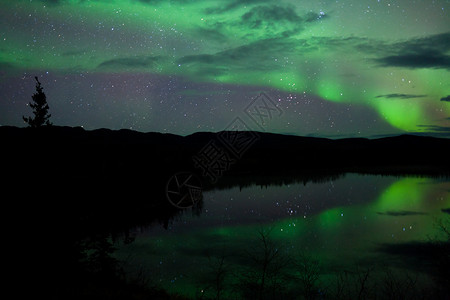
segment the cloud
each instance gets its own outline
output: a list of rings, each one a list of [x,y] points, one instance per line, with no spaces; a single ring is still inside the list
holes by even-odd
[[[225,21],[209,22],[208,27],[204,29],[207,35],[211,34],[213,38],[224,38],[221,36],[227,36],[232,32],[235,38],[241,38],[246,41],[293,36],[303,31],[306,25],[328,17],[329,16],[322,12],[315,13],[311,12],[303,16],[298,13],[294,5],[273,4],[269,4],[264,1],[247,0],[242,2],[231,2],[224,8],[217,9],[212,7],[205,10],[207,14],[221,13],[234,7],[235,3],[240,8],[239,12],[243,10],[243,13],[233,13],[231,20],[228,15]],[[245,7],[241,4],[247,4]]]
[[[298,15],[292,7],[284,7],[276,5],[272,5],[268,6],[258,6],[253,8],[248,12],[241,16],[243,23],[248,23],[250,27],[260,27],[262,23],[278,22],[297,23],[302,22],[302,18]]]
[[[450,126],[430,125],[416,125],[419,129],[420,131],[415,132],[411,132],[411,134],[415,134],[423,136],[429,136],[446,138],[450,138]]]
[[[413,69],[420,68],[439,68],[450,69],[450,56],[437,52],[425,52],[423,53],[409,54],[389,56],[384,57],[376,60],[380,66],[385,67],[401,67]]]
[[[208,28],[198,27],[198,28],[194,30],[198,36],[200,36],[210,41],[225,42],[223,41],[229,40],[227,36],[221,32],[220,28]]]
[[[441,50],[444,52],[450,50],[450,32],[438,34],[425,37],[421,38],[410,39],[410,40],[404,42],[400,42],[395,44],[396,47],[401,47],[401,51],[417,51],[418,49],[427,50]]]
[[[385,212],[378,212],[376,213],[380,215],[393,216],[403,216],[420,215],[426,215],[427,213],[420,212],[408,211],[387,211]]]
[[[65,1],[63,0],[39,0],[42,2],[46,3],[50,5],[55,5],[60,4]]]
[[[188,4],[194,2],[191,0],[129,0],[129,2],[137,2],[150,5],[157,5],[164,2],[170,2],[183,3]],[[88,1],[86,0],[39,0],[37,1],[43,2],[49,5],[59,5],[65,3],[71,3],[75,2],[82,3]],[[108,0],[94,0],[96,2],[100,2],[109,3],[112,1]]]
[[[227,4],[223,4],[219,6],[215,7],[211,7],[206,9],[205,12],[209,14],[219,14],[234,10],[243,6],[247,6],[256,5],[264,3],[270,2],[273,0],[232,0]]]
[[[267,65],[263,58],[271,58],[275,52],[276,53],[284,49],[290,49],[295,46],[296,40],[281,38],[274,39],[269,39],[259,40],[255,42],[233,48],[213,54],[203,54],[186,56],[179,59],[179,63],[202,63],[222,65],[250,64],[251,65],[255,62],[259,61],[261,65]]]
[[[293,34],[295,34],[301,31],[303,27],[303,20],[295,11],[294,7],[290,6],[268,5],[260,5],[253,8],[241,16],[241,20],[239,24],[242,28],[251,29],[247,35],[251,36],[256,35],[256,36],[261,35],[265,37],[278,37],[282,36],[287,37]]]
[[[429,131],[438,132],[449,133],[450,135],[450,126],[446,126],[430,125],[415,125],[418,127],[423,128]]]
[[[389,45],[377,45],[377,47],[363,46],[362,49],[370,50],[371,48],[385,54],[381,57],[373,60],[381,67],[400,67],[412,69],[423,68],[446,69],[450,69],[450,56],[447,54],[450,49],[450,33],[444,33],[423,38],[413,39],[404,42],[394,43]]]
[[[287,38],[275,38],[273,39],[265,39],[223,51],[213,54],[188,55],[178,59],[177,63],[182,65],[187,64],[191,67],[204,67],[208,66],[214,70],[251,70],[268,71],[283,68],[283,65],[274,60],[273,57],[279,57],[291,51],[295,51],[300,47],[308,48],[307,44],[295,39]]]
[[[304,17],[305,22],[315,22],[329,17],[329,15],[322,12],[316,13],[312,12],[308,12]]]
[[[135,1],[147,4],[153,4],[162,2],[162,0],[135,0]]]
[[[393,93],[395,94],[379,95],[374,98],[378,98],[395,99],[405,99],[422,98],[428,96],[426,95],[421,95],[403,94],[399,94]]]
[[[450,102],[450,95],[449,95],[445,97],[443,97],[439,100],[441,101],[445,101]]]
[[[140,2],[146,4],[152,5],[153,4],[159,4],[163,2],[169,2],[169,0],[129,0],[131,1],[135,1]],[[170,0],[170,2],[182,3],[187,4],[194,2],[190,0]]]
[[[161,56],[146,56],[142,57],[130,57],[116,58],[104,61],[97,66],[97,68],[102,69],[108,69],[112,68],[117,69],[134,69],[151,68],[155,68],[158,62],[165,58]]]

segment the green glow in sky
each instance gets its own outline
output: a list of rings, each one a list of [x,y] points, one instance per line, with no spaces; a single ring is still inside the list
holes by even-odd
[[[81,73],[96,76],[107,74],[144,74],[182,78],[194,84],[228,84],[241,87],[252,86],[284,92],[308,95],[337,103],[357,103],[377,112],[379,119],[401,131],[448,130],[449,101],[440,101],[450,94],[448,27],[450,2],[417,0],[412,6],[410,1],[371,1],[367,0],[333,1],[237,1],[233,0],[211,1],[170,1],[118,0],[112,1],[22,0],[18,1],[0,1],[0,64],[3,78],[12,78],[29,73],[52,74],[62,77]],[[93,95],[89,88],[82,86],[83,101],[111,96],[107,92]],[[210,86],[211,93],[218,88]],[[270,128],[278,132],[282,128]],[[354,127],[365,127],[359,123]]]
[[[122,248],[119,254],[126,258],[133,252],[134,261],[151,269],[155,279],[161,278],[161,284],[168,290],[193,297],[200,284],[197,276],[208,271],[211,264],[210,260],[225,255],[229,267],[238,271],[245,262],[245,253],[258,253],[258,231],[269,232],[270,240],[281,250],[294,255],[301,253],[311,255],[320,261],[326,274],[332,273],[333,268],[351,269],[357,264],[372,263],[375,267],[386,259],[377,249],[378,245],[426,241],[434,237],[442,238],[434,223],[437,219],[447,217],[440,209],[450,207],[449,183],[444,180],[411,177],[403,178],[378,178],[374,176],[363,177],[350,176],[334,182],[335,190],[331,193],[324,192],[330,185],[326,183],[313,185],[308,188],[300,184],[280,187],[269,186],[268,190],[256,187],[245,189],[241,192],[244,196],[234,193],[232,221],[221,225],[209,225],[209,221],[224,218],[216,212],[223,212],[225,203],[215,202],[228,198],[229,191],[217,191],[207,196],[205,209],[213,213],[206,212],[199,218],[191,218],[186,215],[169,229],[138,237],[135,242]],[[273,220],[263,214],[250,223],[247,219],[251,214],[242,215],[237,202],[246,200],[257,206],[251,208],[257,212],[269,212],[276,210],[275,201],[289,201],[290,205],[299,204],[302,209],[306,204],[330,208],[320,210],[316,213],[287,215],[284,210],[280,210],[281,215]],[[333,202],[336,197],[342,199],[336,205],[329,207],[329,202]],[[368,185],[358,191],[358,184]],[[300,193],[304,195],[300,198],[291,199]],[[248,194],[256,197],[255,201],[249,199]],[[363,195],[367,195],[367,199],[358,199]],[[347,184],[353,187],[350,193],[348,188]],[[366,190],[371,187],[375,193]],[[224,198],[217,197],[223,193]],[[263,210],[266,205],[269,209]]]

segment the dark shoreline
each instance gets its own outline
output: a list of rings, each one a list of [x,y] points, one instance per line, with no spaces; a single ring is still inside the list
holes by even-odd
[[[0,127],[0,139],[2,143],[2,167],[4,192],[10,192],[16,200],[6,204],[33,212],[47,212],[56,208],[74,216],[89,210],[93,220],[98,214],[115,216],[122,212],[124,223],[139,219],[156,220],[166,225],[168,221],[178,210],[169,204],[166,197],[167,182],[178,172],[190,172],[201,180],[203,190],[222,189],[238,186],[280,184],[288,182],[318,182],[335,178],[351,173],[378,175],[443,177],[447,179],[450,175],[450,139],[406,135],[370,140],[361,138],[336,140],[282,135],[257,132],[244,132],[240,139],[241,143],[254,138],[238,156],[227,152],[228,162],[222,164],[214,182],[192,158],[201,157],[205,147],[212,142],[224,152],[228,151],[223,142],[230,132],[208,133],[198,133],[184,137],[170,134],[152,133],[143,133],[127,130],[116,131],[105,129],[87,131],[81,128],[51,126],[36,129],[30,128]],[[103,229],[110,228],[104,221]]]
[[[111,173],[108,169],[102,170],[98,168],[110,168],[142,175],[149,169],[164,173],[169,170],[201,170],[195,167],[192,157],[200,154],[211,142],[226,153],[232,162],[224,172],[238,173],[305,172],[322,173],[333,172],[386,173],[422,174],[445,173],[450,171],[450,139],[409,135],[371,139],[360,138],[332,139],[296,136],[256,132],[239,132],[243,134],[229,142],[234,137],[228,132],[200,132],[185,137],[171,134],[153,133],[144,133],[128,130],[117,130],[101,129],[88,131],[78,127],[62,127],[54,126],[35,129],[2,126],[0,130],[0,138],[3,150],[9,155],[6,163],[16,163],[20,166],[30,162],[33,157],[21,155],[40,154],[59,170],[69,174],[85,176],[89,171]],[[230,146],[238,146],[238,153],[230,151]]]

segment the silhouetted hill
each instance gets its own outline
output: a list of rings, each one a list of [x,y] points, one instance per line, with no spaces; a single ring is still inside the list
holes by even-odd
[[[376,139],[332,139],[294,136],[256,132],[221,132],[217,133],[201,132],[184,137],[171,134],[153,133],[144,133],[128,130],[117,130],[101,129],[88,131],[80,127],[53,127],[33,128],[0,127],[0,139],[2,143],[2,170],[4,187],[13,188],[13,194],[20,193],[22,199],[33,197],[33,186],[47,185],[46,197],[50,203],[71,199],[78,202],[97,203],[107,202],[121,205],[125,202],[153,205],[161,201],[167,205],[165,193],[166,184],[175,173],[185,171],[196,173],[202,180],[204,189],[219,188],[254,183],[267,184],[268,178],[283,177],[282,182],[294,178],[301,181],[316,180],[349,172],[395,175],[411,174],[433,176],[449,175],[450,171],[450,139],[406,135]],[[215,173],[217,182],[212,182],[209,172]],[[144,202],[141,197],[147,197]]]
[[[75,202],[78,207],[89,207],[94,216],[96,210],[105,212],[105,206],[110,210],[111,219],[115,218],[118,212],[132,216],[134,221],[145,208],[168,207],[165,191],[169,179],[178,172],[192,172],[202,179],[203,189],[224,188],[236,185],[267,184],[273,181],[279,182],[319,180],[350,172],[395,175],[410,174],[432,176],[450,175],[450,139],[406,135],[376,139],[344,139],[336,140],[255,132],[246,132],[235,135],[231,132],[221,132],[217,133],[201,132],[184,137],[171,134],[153,133],[144,133],[128,130],[117,130],[101,129],[89,131],[79,127],[53,127],[37,128],[0,127],[0,139],[2,143],[2,173],[4,190],[18,199],[14,204],[23,203],[29,207],[40,210],[53,208]],[[168,215],[157,213],[151,218],[145,216],[146,222],[150,219],[166,223],[174,211],[165,209]],[[210,172],[216,172],[217,182],[213,182],[205,169],[209,163]],[[192,157],[197,156],[197,165]]]
[[[247,135],[241,136],[236,145],[249,143],[248,147],[235,156],[219,137],[227,132],[216,133],[202,132],[183,137],[171,134],[153,133],[144,133],[128,130],[117,130],[101,129],[88,131],[78,127],[53,127],[39,129],[8,127],[0,127],[0,139],[3,145],[5,168],[10,173],[21,177],[25,175],[24,169],[30,166],[33,155],[39,155],[47,166],[43,171],[48,177],[58,174],[72,178],[86,178],[96,180],[106,177],[124,176],[140,180],[157,179],[181,171],[191,170],[201,173],[201,169],[194,166],[192,157],[208,150],[204,148],[213,140],[217,148],[224,152],[231,162],[224,173],[228,175],[240,173],[307,172],[392,172],[420,174],[445,173],[450,170],[449,156],[450,140],[430,137],[406,135],[376,139],[330,139],[294,136],[256,132],[254,141]]]
[[[412,174],[416,175],[439,176],[450,174],[450,140],[437,138],[405,135],[378,139],[344,139],[336,140],[255,132],[246,132],[235,135],[231,132],[200,132],[184,137],[171,134],[153,133],[142,133],[134,131],[101,129],[89,131],[79,127],[53,127],[37,128],[0,127],[0,139],[2,143],[2,183],[5,195],[12,195],[11,201],[7,201],[22,219],[34,219],[37,211],[44,215],[53,210],[64,212],[53,216],[49,223],[63,221],[87,230],[110,230],[114,227],[120,228],[156,221],[166,225],[178,213],[167,201],[165,191],[169,179],[178,172],[194,172],[202,181],[203,189],[224,188],[239,185],[279,183],[297,181],[318,181],[350,172],[395,175]],[[205,161],[217,177],[217,182],[212,182],[206,171],[194,163],[194,156]],[[236,154],[230,150],[230,146],[243,150]]]

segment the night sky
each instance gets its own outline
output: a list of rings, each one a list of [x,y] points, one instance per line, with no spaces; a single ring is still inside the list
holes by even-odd
[[[39,76],[50,107],[51,120],[55,125],[82,126],[86,129],[104,128],[164,132],[185,135],[200,131],[221,131],[238,117],[251,129],[277,133],[331,137],[371,137],[408,132],[420,132],[437,136],[450,136],[450,0],[348,0],[344,1],[318,0],[213,0],[209,1],[169,0],[47,0],[0,0],[0,125],[25,126],[21,116],[32,114],[28,105],[35,88],[34,76]],[[262,129],[245,114],[245,109],[263,91],[282,112],[267,120]]]

